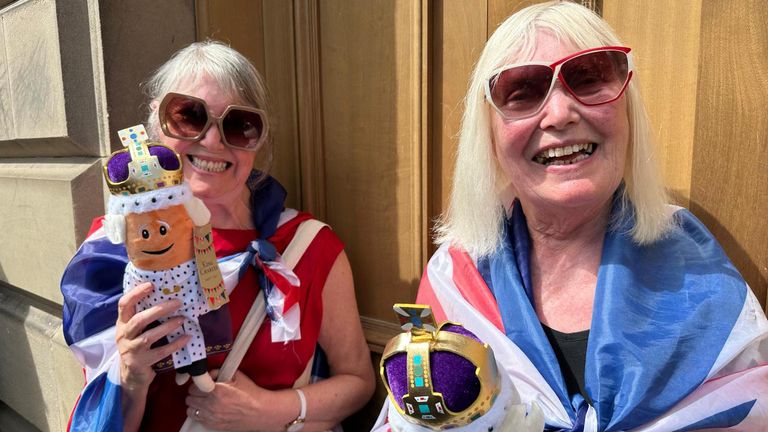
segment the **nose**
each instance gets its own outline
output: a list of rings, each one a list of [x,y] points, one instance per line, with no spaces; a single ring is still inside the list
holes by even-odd
[[[558,80],[552,90],[541,111],[542,115],[540,125],[542,129],[552,128],[557,129],[561,129],[580,120],[579,103]]]
[[[206,148],[209,152],[216,153],[222,151],[225,147],[222,138],[219,122],[213,121],[210,126],[207,130],[204,135],[199,141],[200,144]]]

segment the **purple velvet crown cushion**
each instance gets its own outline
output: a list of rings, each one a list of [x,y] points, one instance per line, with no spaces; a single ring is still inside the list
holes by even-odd
[[[128,164],[131,160],[130,153],[127,151],[115,154],[107,160],[107,170],[110,181],[116,183],[124,181],[128,178]],[[161,167],[167,171],[173,171],[178,170],[180,166],[178,159],[173,151],[163,146],[154,145],[150,145],[149,150],[150,154],[157,157]]]
[[[443,351],[430,352],[430,360],[433,390],[442,394],[447,408],[454,412],[460,412],[469,407],[478,397],[480,390],[480,383],[475,374],[475,366],[468,360],[451,352]],[[408,392],[407,353],[398,353],[389,358],[385,363],[386,378],[395,399],[402,409],[405,409],[402,397]],[[472,338],[480,342],[475,335],[461,326],[453,325],[446,325],[440,331],[448,331]]]

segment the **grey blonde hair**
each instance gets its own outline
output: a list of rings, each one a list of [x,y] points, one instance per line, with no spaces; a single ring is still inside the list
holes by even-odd
[[[197,83],[204,77],[211,77],[228,96],[238,99],[238,103],[261,109],[266,113],[266,122],[272,125],[267,90],[263,79],[252,63],[238,51],[219,41],[208,40],[193,43],[179,50],[165,63],[158,68],[143,86],[149,100],[149,110],[146,122],[148,133],[152,139],[158,140],[160,136],[158,109],[163,97],[169,92],[179,91],[182,87]],[[259,156],[265,165],[259,169],[266,174],[271,166],[273,158],[272,136],[268,135],[264,144],[259,151]],[[271,128],[267,128],[269,135]]]
[[[488,40],[471,77],[459,137],[459,142],[449,206],[435,228],[436,244],[452,244],[462,248],[475,257],[487,255],[493,252],[501,245],[505,210],[511,203],[503,201],[502,192],[508,183],[495,156],[491,133],[490,105],[486,103],[484,85],[494,70],[517,59],[531,58],[536,48],[538,30],[549,30],[560,40],[567,40],[580,49],[611,45],[622,45],[616,34],[605,21],[589,9],[568,1],[556,1],[527,7],[507,18]],[[636,72],[626,91],[630,132],[627,161],[623,179],[625,185],[617,214],[612,223],[613,228],[630,221],[628,232],[637,244],[649,244],[661,238],[673,225],[671,216],[667,209],[667,195],[653,156],[653,136],[639,91]]]

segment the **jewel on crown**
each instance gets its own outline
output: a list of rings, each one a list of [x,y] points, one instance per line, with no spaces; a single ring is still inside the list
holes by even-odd
[[[380,369],[380,373],[390,398],[390,402],[401,416],[408,422],[434,430],[448,429],[466,426],[489,411],[500,393],[502,385],[492,350],[472,333],[460,325],[448,322],[436,326],[429,306],[412,304],[395,304],[393,308],[401,323],[401,328],[405,331],[389,341],[383,352]]]
[[[137,125],[117,132],[125,148],[112,153],[104,167],[104,174],[108,187],[113,195],[128,196],[156,190],[181,184],[183,179],[181,160],[178,154],[170,148],[160,143],[149,143],[147,134],[143,125]]]

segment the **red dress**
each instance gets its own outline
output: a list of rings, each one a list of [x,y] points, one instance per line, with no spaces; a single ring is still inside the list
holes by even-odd
[[[304,371],[315,350],[322,320],[322,291],[328,274],[336,259],[343,249],[342,241],[328,228],[322,228],[293,270],[300,280],[301,339],[285,343],[272,343],[269,317],[264,321],[242,362],[239,369],[260,386],[269,389],[290,388]],[[141,427],[141,431],[178,431],[186,418],[185,398],[191,381],[181,387],[175,384],[175,374],[171,371],[158,374],[150,386],[144,416]],[[233,339],[237,334],[259,290],[255,270],[250,267],[230,295],[229,309],[231,314]],[[227,256],[244,251],[249,243],[256,238],[257,232],[253,230],[229,230],[213,229],[213,235],[217,256]],[[301,222],[311,217],[302,213],[280,226],[270,240],[281,254],[289,244]],[[224,353],[208,357],[208,370],[220,368],[225,358]]]

